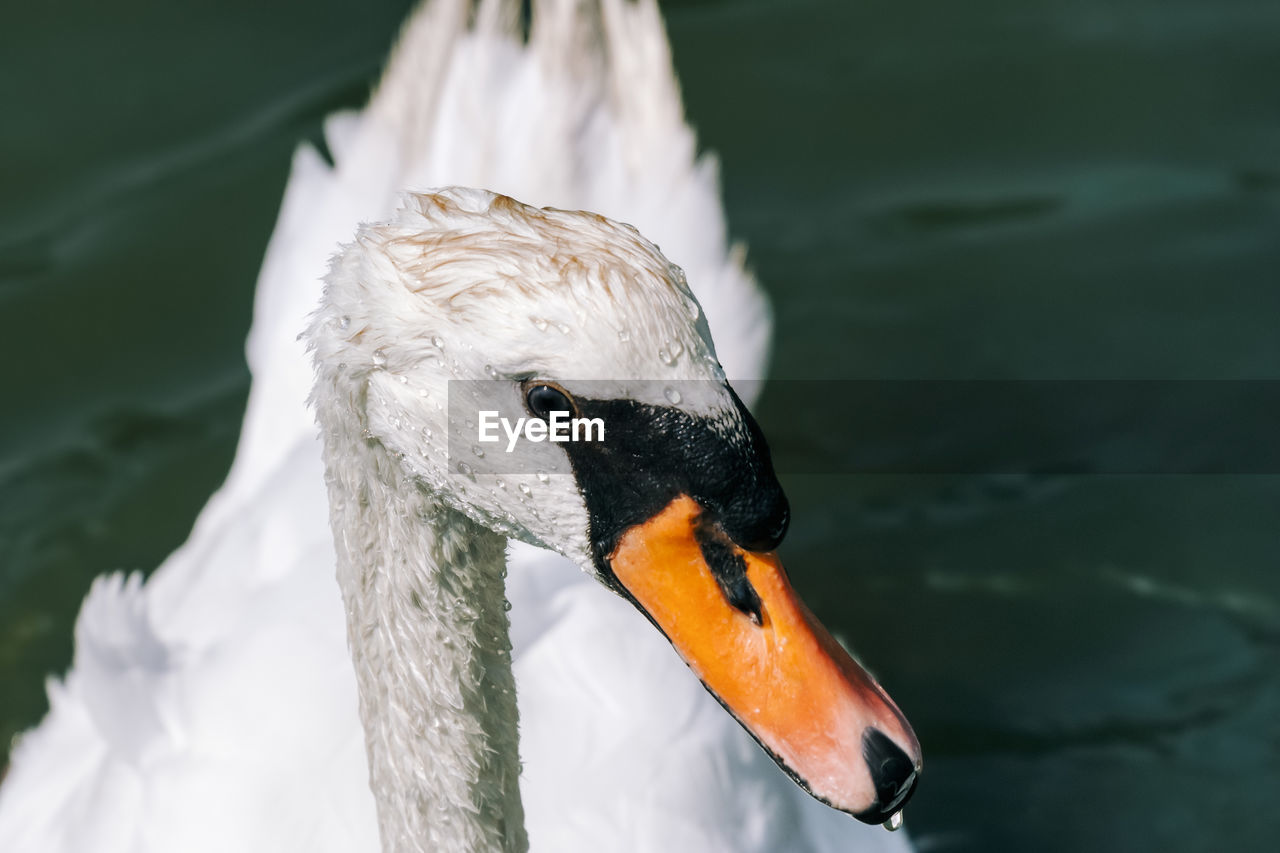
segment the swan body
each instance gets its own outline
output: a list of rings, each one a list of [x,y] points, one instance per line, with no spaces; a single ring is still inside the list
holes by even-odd
[[[620,398],[655,393],[627,376],[716,383],[761,375],[769,335],[765,302],[727,242],[712,161],[696,159],[654,5],[540,3],[528,42],[517,36],[515,4],[433,2],[410,19],[376,96],[362,114],[333,116],[325,127],[334,165],[300,148],[258,287],[247,353],[254,379],[237,456],[227,481],[202,512],[189,539],[149,580],[112,574],[96,581],[77,620],[75,662],[64,679],[49,681],[49,717],[18,744],[0,794],[0,850],[26,851],[522,849],[526,839],[534,850],[907,850],[906,836],[864,826],[802,793],[717,704],[634,608],[573,566],[590,562],[589,518],[568,469],[508,475],[505,490],[466,475],[423,432],[448,433],[447,411],[434,408],[449,380],[528,372],[615,383]],[[636,224],[681,265],[694,292],[656,250],[624,259],[664,285],[643,287],[643,323],[621,302],[593,307],[611,323],[588,322],[583,303],[599,297],[599,275],[586,273],[572,299],[506,292],[496,299],[450,283],[360,293],[360,281],[420,282],[433,274],[418,236],[459,230],[459,223],[535,215],[500,196],[461,190],[397,197],[400,188],[480,184],[538,203],[597,210]],[[505,252],[494,262],[522,281],[563,280],[547,253]],[[330,253],[365,221],[387,221],[399,199],[401,210],[387,225],[364,228],[331,270],[325,306],[310,321]],[[436,683],[422,677],[424,654],[461,640],[464,651]],[[304,403],[316,379],[298,330],[309,325],[320,376],[315,397],[323,438]],[[408,300],[357,337],[372,303]],[[703,416],[727,405],[715,394],[681,404]],[[449,321],[438,328],[388,326],[387,316]],[[493,356],[479,345],[501,335],[514,344]],[[358,405],[340,395],[359,386],[369,395]],[[535,519],[519,486],[537,491]],[[432,776],[442,754],[459,765]],[[448,803],[483,818],[459,821]],[[674,368],[657,355],[681,347]],[[621,226],[599,219],[600,236]],[[423,306],[456,305],[448,315]]]

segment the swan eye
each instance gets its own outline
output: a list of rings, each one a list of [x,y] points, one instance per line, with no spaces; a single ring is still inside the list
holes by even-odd
[[[545,384],[535,384],[527,390],[526,398],[529,409],[532,413],[545,420],[549,420],[552,412],[566,412],[573,414],[574,409],[571,401],[567,395],[559,389]]]

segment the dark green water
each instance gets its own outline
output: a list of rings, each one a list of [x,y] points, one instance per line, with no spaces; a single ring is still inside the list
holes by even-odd
[[[665,7],[688,108],[705,146],[720,151],[731,223],[775,301],[779,323],[773,375],[788,378],[1038,379],[1059,378],[1280,379],[1280,3],[1171,0],[953,3],[942,0],[823,2],[670,3]],[[0,33],[0,296],[5,409],[0,414],[0,739],[36,721],[43,710],[42,678],[69,661],[71,620],[92,576],[114,568],[152,568],[179,542],[230,461],[248,380],[241,353],[255,278],[296,139],[314,135],[325,112],[361,103],[407,3],[372,4],[208,2],[88,4],[81,1],[10,9]],[[797,583],[823,617],[852,640],[915,722],[928,766],[908,821],[928,850],[1274,850],[1280,822],[1280,477],[1272,475],[1044,476],[785,475],[795,518],[785,549]],[[787,436],[788,410],[776,393],[760,412],[766,432]],[[982,430],[977,411],[945,429]]]

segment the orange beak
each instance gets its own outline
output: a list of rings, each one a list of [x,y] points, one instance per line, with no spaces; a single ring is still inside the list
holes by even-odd
[[[821,625],[795,594],[775,553],[754,553],[736,547],[704,515],[694,499],[681,495],[650,520],[626,530],[609,560],[617,581],[665,634],[700,680],[773,757],[783,769],[815,797],[870,824],[893,821],[912,792],[922,765],[919,743],[902,713],[876,682]]]

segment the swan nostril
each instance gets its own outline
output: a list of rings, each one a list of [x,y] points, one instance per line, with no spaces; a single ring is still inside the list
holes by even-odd
[[[863,736],[862,745],[863,757],[867,764],[877,796],[877,801],[873,806],[855,815],[861,821],[872,824],[882,824],[889,820],[902,809],[914,790],[919,771],[907,754],[885,734],[874,728],[868,728]]]
[[[750,617],[755,625],[760,626],[763,622],[763,605],[756,590],[747,577],[747,567],[741,554],[733,548],[720,530],[712,525],[700,523],[695,526],[695,537],[704,561],[725,597],[728,604]]]

